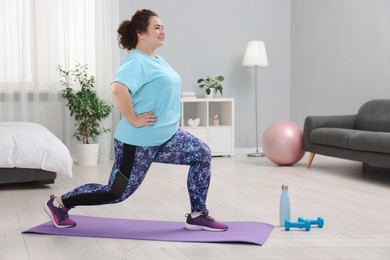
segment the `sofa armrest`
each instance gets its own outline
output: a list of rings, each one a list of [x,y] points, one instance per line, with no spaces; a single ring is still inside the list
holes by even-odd
[[[335,116],[310,116],[306,117],[303,130],[303,139],[304,149],[307,151],[311,151],[311,147],[310,136],[311,131],[317,128],[337,128],[354,129],[355,125],[355,121],[356,115],[337,115]]]

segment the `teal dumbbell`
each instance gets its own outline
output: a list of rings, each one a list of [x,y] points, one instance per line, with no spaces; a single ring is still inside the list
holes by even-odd
[[[316,225],[320,228],[322,228],[324,225],[324,219],[321,217],[319,217],[315,220],[310,220],[311,224],[312,225]],[[298,222],[305,222],[305,219],[301,217],[299,217],[298,220]]]
[[[309,231],[311,227],[311,223],[310,220],[306,220],[303,222],[290,222],[289,220],[285,220],[285,230],[288,231],[291,229],[289,228],[305,228],[306,231]]]

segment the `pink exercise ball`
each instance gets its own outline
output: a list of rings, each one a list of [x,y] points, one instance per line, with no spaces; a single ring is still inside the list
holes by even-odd
[[[303,132],[302,128],[297,124],[291,121],[284,120],[282,121],[278,121],[274,123],[267,127],[263,135],[263,150],[267,158],[276,164],[283,166],[288,166],[292,165],[296,163],[302,158],[304,154],[303,143],[303,137],[302,139]]]

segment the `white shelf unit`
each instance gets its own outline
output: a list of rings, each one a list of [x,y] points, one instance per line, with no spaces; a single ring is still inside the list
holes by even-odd
[[[234,154],[234,98],[197,98],[195,99],[181,99],[181,115],[180,128],[194,135],[206,143],[210,148],[213,156],[230,156]],[[188,126],[188,119],[195,119],[200,118],[200,122],[198,126]],[[218,115],[219,121],[219,126],[213,126],[213,119],[215,115]]]

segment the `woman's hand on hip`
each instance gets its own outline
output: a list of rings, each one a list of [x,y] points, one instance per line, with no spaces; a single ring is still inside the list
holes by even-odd
[[[136,127],[153,126],[157,121],[157,116],[153,113],[155,112],[144,112],[146,113],[137,114],[134,122],[132,122],[132,125]]]

